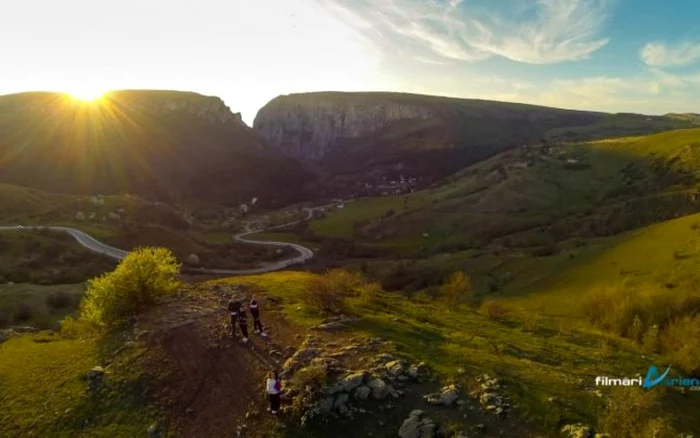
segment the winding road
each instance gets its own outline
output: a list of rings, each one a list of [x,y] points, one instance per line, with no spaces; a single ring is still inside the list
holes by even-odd
[[[290,259],[279,261],[259,268],[247,269],[223,269],[193,268],[192,272],[204,274],[241,275],[248,275],[264,273],[280,270],[292,265],[304,263],[314,257],[314,252],[309,248],[293,243],[273,241],[261,241],[246,239],[245,236],[257,233],[291,226],[312,219],[315,211],[320,210],[343,203],[343,201],[337,203],[303,209],[307,214],[303,219],[296,221],[264,229],[251,230],[246,227],[246,231],[233,236],[233,241],[249,244],[282,247],[290,247],[297,251],[299,255]],[[0,226],[0,231],[37,230],[45,229],[64,232],[70,235],[81,245],[91,251],[119,260],[125,258],[128,252],[108,245],[77,229],[63,226]]]

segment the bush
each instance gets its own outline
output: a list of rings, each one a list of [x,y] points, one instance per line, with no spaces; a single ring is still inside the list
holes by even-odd
[[[381,284],[377,282],[372,282],[361,287],[360,292],[360,302],[366,305],[372,304],[376,302],[379,296],[383,291]]]
[[[696,315],[692,316],[687,316],[673,320],[661,335],[661,348],[663,352],[668,354],[671,362],[687,373],[695,375],[700,373],[700,316]]]
[[[471,304],[474,304],[474,292],[470,277],[465,273],[461,271],[457,271],[450,276],[447,282],[443,284],[440,291],[443,298],[451,305],[456,305],[462,302],[466,301]]]
[[[13,323],[18,323],[25,322],[31,319],[33,312],[32,308],[26,304],[20,303],[13,314]]]
[[[623,285],[616,287],[604,287],[591,291],[582,301],[582,310],[591,323],[596,326],[621,336],[634,337],[646,332],[650,326],[656,325],[661,331],[674,319],[688,315],[692,315],[700,311],[700,295],[691,287],[677,288],[672,294],[661,288],[650,286],[634,288]]]
[[[153,303],[160,297],[173,293],[179,286],[178,276],[180,266],[172,252],[164,248],[153,248],[147,247],[137,249],[128,254],[120,263],[115,270],[89,281],[86,295],[81,304],[81,317],[97,326],[115,326],[125,323],[132,314]]]
[[[661,402],[662,389],[650,391],[634,387],[619,387],[612,393],[606,410],[599,418],[599,430],[615,438],[669,438],[678,436],[670,425],[670,420],[660,415],[663,408]]]
[[[498,300],[486,300],[482,305],[481,309],[484,314],[490,319],[495,320],[505,320],[511,315],[512,311],[512,307],[508,304],[502,301]]]
[[[52,292],[47,296],[46,301],[47,306],[52,309],[64,309],[72,306],[74,302],[74,298],[69,294],[63,291],[56,291]]]
[[[300,298],[307,306],[317,311],[327,313],[341,313],[345,308],[345,298],[352,296],[357,295],[359,287],[363,285],[364,281],[360,274],[352,273],[346,270],[336,269],[338,270],[332,270],[325,274],[314,278],[310,281]]]

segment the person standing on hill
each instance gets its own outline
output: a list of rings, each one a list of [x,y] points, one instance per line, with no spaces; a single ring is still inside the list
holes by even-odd
[[[260,309],[256,299],[253,296],[253,298],[248,306],[254,321],[254,330],[256,334],[260,334],[261,336],[265,337],[267,336],[264,331],[264,327],[261,322],[260,317]]]
[[[247,343],[249,339],[248,339],[247,316],[245,309],[241,307],[237,313],[238,324],[243,336],[242,340],[244,344]]]
[[[237,301],[230,300],[227,307],[230,314],[230,322],[231,328],[230,335],[235,338],[235,332],[236,332],[235,328],[238,321],[238,314],[241,307],[241,303]]]
[[[266,383],[266,393],[268,397],[270,405],[268,409],[275,416],[279,411],[280,405],[281,382],[276,371],[271,371],[268,376]]]

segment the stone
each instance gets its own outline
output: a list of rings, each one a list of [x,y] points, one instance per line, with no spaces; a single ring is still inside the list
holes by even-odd
[[[325,331],[338,330],[344,328],[345,326],[342,322],[338,321],[334,321],[336,322],[331,322],[323,324],[321,324],[312,328],[312,329]]]
[[[404,438],[421,438],[421,430],[420,432],[421,423],[420,419],[418,415],[410,415],[402,424],[399,429],[398,433],[399,437]]]
[[[395,359],[394,356],[388,353],[378,354],[377,359],[379,361],[386,362],[391,361]]]
[[[354,394],[353,392],[353,397],[358,400],[366,400],[369,396],[371,392],[371,388],[367,386],[363,385],[355,389]]]
[[[565,426],[561,428],[561,433],[565,436],[571,438],[589,438],[593,437],[593,432],[592,428],[583,424],[577,423],[579,424],[570,424]]]
[[[382,379],[378,378],[374,378],[369,380],[367,384],[370,388],[372,397],[377,400],[383,399],[389,395],[390,389],[389,385],[386,384]]]
[[[434,438],[435,436],[436,431],[437,427],[434,423],[425,421],[424,419],[424,421],[421,425],[419,430],[421,438]]]
[[[433,404],[439,404],[443,405],[448,406],[452,405],[459,397],[459,391],[456,385],[449,385],[442,388],[440,393],[427,395],[424,397],[427,402]]]
[[[399,376],[403,374],[405,366],[405,362],[400,360],[395,360],[385,364],[385,368],[391,375],[395,376]]]
[[[327,397],[326,397],[320,401],[318,407],[321,413],[328,414],[331,412],[334,406],[334,400],[335,400],[333,396],[329,396]]]
[[[344,378],[340,383],[344,391],[350,392],[361,385],[364,381],[365,377],[365,372],[358,372],[349,375]]]
[[[160,427],[157,423],[153,423],[148,427],[147,432],[149,437],[152,438],[158,438],[160,435]]]
[[[93,393],[98,391],[102,385],[104,378],[105,373],[104,369],[100,366],[96,366],[87,373],[88,390]]]

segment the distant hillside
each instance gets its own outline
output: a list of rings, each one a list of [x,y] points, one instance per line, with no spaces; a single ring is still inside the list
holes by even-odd
[[[568,110],[521,104],[396,93],[356,93],[325,92],[286,95],[275,98],[259,111],[253,128],[276,149],[289,156],[312,162],[334,175],[344,175],[352,182],[376,182],[383,177],[394,178],[402,175],[430,180],[444,176],[461,168],[512,147],[540,142],[543,138],[549,141],[576,141],[618,136],[636,135],[692,126],[694,122],[677,118],[628,114],[615,114]]]
[[[0,182],[9,183],[56,192],[83,194],[134,193],[164,199],[194,198],[218,202],[240,203],[257,196],[262,204],[277,205],[301,199],[302,186],[312,178],[299,164],[262,146],[257,135],[240,120],[240,115],[232,113],[219,98],[202,96],[194,93],[169,91],[114,91],[95,103],[80,102],[62,94],[39,92],[0,96]]]

